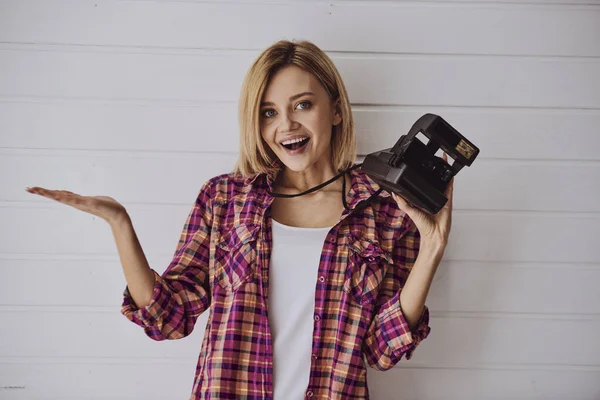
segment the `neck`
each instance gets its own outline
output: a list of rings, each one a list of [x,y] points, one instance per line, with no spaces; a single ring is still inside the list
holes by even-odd
[[[301,171],[293,171],[287,168],[283,169],[278,180],[281,186],[288,189],[293,189],[294,191],[303,192],[323,183],[335,176],[336,173],[329,159],[327,162],[316,163]],[[341,185],[341,178],[337,181],[332,183],[328,186],[329,190],[336,188]]]

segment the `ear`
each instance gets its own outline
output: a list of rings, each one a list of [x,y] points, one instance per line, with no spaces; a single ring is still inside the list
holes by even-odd
[[[332,110],[333,114],[333,119],[332,117],[333,122],[333,126],[336,126],[342,122],[342,116],[340,99],[338,98],[333,104]]]

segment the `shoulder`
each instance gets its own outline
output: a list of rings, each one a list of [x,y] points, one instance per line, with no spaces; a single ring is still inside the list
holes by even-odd
[[[361,169],[352,170],[353,174],[353,180],[356,180],[356,190],[360,191],[365,195],[371,196],[377,192],[381,187],[365,172]],[[377,196],[377,203],[384,205],[393,207],[395,205],[398,209],[398,204],[387,190],[383,189]]]
[[[398,204],[387,190],[382,190],[377,196],[376,200],[371,203],[374,216],[377,226],[384,226],[402,231],[410,228],[413,223],[409,216],[405,212],[399,208]],[[381,187],[361,169],[357,169],[353,171],[353,178],[357,183],[358,190],[362,190],[370,196],[377,192]]]
[[[231,200],[240,196],[245,196],[257,187],[257,180],[260,180],[260,175],[250,176],[245,176],[233,173],[225,173],[213,177],[207,180],[202,186],[199,197],[209,201],[214,204],[222,204],[230,202]]]
[[[366,191],[370,194],[375,193],[381,187],[361,169],[359,168],[352,171],[353,175],[353,179],[355,179],[359,185],[360,190]],[[393,199],[389,193],[385,189],[377,196],[380,198],[388,198]]]

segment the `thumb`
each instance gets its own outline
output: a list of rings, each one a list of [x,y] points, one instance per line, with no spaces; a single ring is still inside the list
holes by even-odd
[[[396,202],[397,202],[399,207],[404,211],[410,215],[414,210],[414,206],[413,208],[402,196],[395,194],[397,193],[392,192],[392,196]]]

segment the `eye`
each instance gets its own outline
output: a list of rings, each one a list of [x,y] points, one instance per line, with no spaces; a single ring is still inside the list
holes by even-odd
[[[275,110],[271,109],[267,109],[262,112],[262,116],[265,118],[272,118],[275,114]]]
[[[312,103],[309,101],[303,101],[299,103],[296,108],[299,109],[307,109],[311,107]]]

